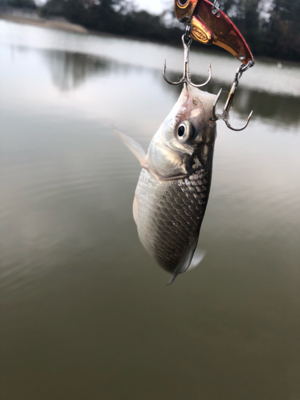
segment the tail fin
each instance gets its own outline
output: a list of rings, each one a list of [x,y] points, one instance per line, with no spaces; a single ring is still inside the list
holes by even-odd
[[[167,286],[171,285],[174,281],[179,273],[180,272],[175,272],[174,274],[167,284]]]
[[[170,280],[167,284],[167,286],[171,285],[179,274],[192,269],[198,266],[201,262],[205,256],[206,252],[204,251],[206,250],[198,249],[194,252],[191,262],[190,260],[189,263],[188,267],[186,267],[186,264],[178,266],[176,269],[174,273],[174,274]]]

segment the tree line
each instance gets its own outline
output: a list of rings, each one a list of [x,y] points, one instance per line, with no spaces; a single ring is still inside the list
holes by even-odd
[[[232,20],[237,26],[246,39],[252,50],[254,55],[264,56],[287,60],[300,61],[300,0],[221,0],[221,6],[222,10],[229,15]]]
[[[179,38],[183,30],[171,21],[175,18],[173,10],[167,11],[160,15],[152,15],[145,11],[138,11],[129,0],[48,0],[39,10],[40,15],[44,17],[54,17],[61,16],[73,23],[79,24],[91,30],[114,34],[141,38],[169,44],[180,44]],[[300,61],[300,0],[219,0],[220,8],[228,15],[241,31],[255,56],[264,56],[285,60]],[[35,7],[34,0],[7,0],[9,5],[18,6],[26,4]]]
[[[165,22],[165,15],[153,15],[145,11],[137,11],[130,1],[123,0],[49,0],[40,10],[42,17],[63,16],[69,21],[83,26],[90,30],[99,31],[101,32],[140,38],[164,43],[177,44],[178,38],[182,35],[182,31],[179,27],[171,26]]]

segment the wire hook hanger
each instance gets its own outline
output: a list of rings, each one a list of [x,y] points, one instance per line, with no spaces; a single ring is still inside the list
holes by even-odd
[[[233,128],[229,122],[229,112],[231,108],[234,98],[235,93],[243,73],[247,70],[254,65],[254,61],[250,60],[246,65],[241,64],[236,73],[235,78],[232,85],[224,107],[221,115],[216,113],[217,104],[221,94],[222,88],[218,93],[215,101],[213,107],[213,116],[210,120],[216,121],[222,119],[225,123],[229,129],[236,131],[241,131],[245,129],[248,125],[252,116],[253,110],[250,113],[248,117],[244,126],[240,128]]]

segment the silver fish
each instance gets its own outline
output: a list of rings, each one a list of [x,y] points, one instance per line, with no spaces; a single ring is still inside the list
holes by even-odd
[[[175,105],[152,139],[146,154],[142,147],[132,139],[118,131],[116,133],[125,144],[135,155],[141,163],[142,169],[135,193],[133,208],[134,219],[136,223],[140,240],[145,248],[161,267],[173,274],[169,284],[173,282],[177,275],[183,273],[200,260],[192,260],[197,245],[200,229],[207,205],[211,182],[214,146],[216,135],[216,123],[211,120],[213,107],[216,96],[185,84],[183,89]]]

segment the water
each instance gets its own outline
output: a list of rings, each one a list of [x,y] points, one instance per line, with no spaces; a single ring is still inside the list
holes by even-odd
[[[147,43],[54,31],[0,21],[1,228],[1,332],[1,400],[92,400],[147,399],[182,400],[298,400],[300,396],[300,248],[299,243],[300,205],[300,66],[284,64],[280,69],[276,62],[260,62],[242,78],[231,124],[241,126],[250,110],[254,109],[253,119],[245,132],[231,132],[219,121],[211,195],[201,234],[200,245],[208,252],[200,267],[182,276],[170,287],[165,286],[169,277],[146,253],[139,242],[131,213],[133,195],[140,168],[138,163],[111,132],[111,123],[141,142],[145,147],[176,100],[179,89],[168,85],[161,79],[161,69],[165,56],[171,79],[179,75],[182,64],[182,50]],[[214,79],[207,89],[216,94],[220,87],[227,91],[238,64],[234,58],[205,53],[192,55],[192,71],[200,70],[195,80],[205,80],[208,58],[212,60]]]

